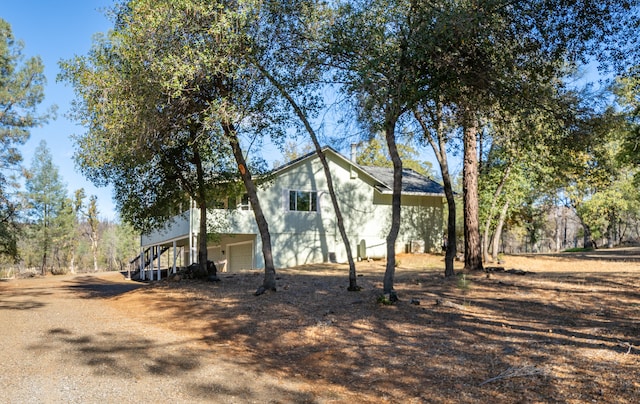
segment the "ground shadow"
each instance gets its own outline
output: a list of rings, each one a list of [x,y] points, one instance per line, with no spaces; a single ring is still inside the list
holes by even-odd
[[[175,376],[198,369],[200,365],[200,361],[194,353],[181,351],[170,344],[160,343],[150,338],[126,332],[115,333],[111,332],[98,332],[94,334],[79,334],[67,328],[57,327],[51,329],[42,337],[42,341],[29,348],[35,352],[51,350],[57,350],[72,353],[66,357],[78,364],[92,369],[94,375],[101,376],[118,376],[126,379],[144,373],[159,375]]]
[[[488,279],[484,273],[467,275],[468,287],[462,287],[459,279],[445,280],[438,271],[417,271],[399,274],[395,285],[402,299],[392,307],[377,303],[381,292],[381,274],[362,271],[359,281],[364,290],[358,293],[346,292],[346,267],[311,266],[306,269],[279,272],[278,283],[279,292],[262,297],[250,296],[260,273],[246,273],[226,277],[220,284],[160,282],[152,285],[148,298],[158,317],[168,319],[174,326],[196,332],[212,349],[224,351],[234,360],[234,352],[242,347],[242,354],[235,359],[248,367],[304,379],[311,383],[338,386],[363,398],[389,397],[390,401],[419,400],[430,402],[561,401],[594,399],[602,393],[618,394],[622,391],[639,391],[637,361],[639,357],[640,333],[637,294],[640,283],[634,273],[613,283],[604,275],[575,276],[494,274]],[[530,375],[500,378],[484,383],[510,369],[533,369]],[[573,370],[567,376],[562,373],[564,368]]]
[[[87,275],[85,276],[77,276],[65,282],[66,288],[67,290],[77,294],[84,298],[109,298],[117,296],[145,286],[147,284],[143,283],[130,281],[124,279],[120,282],[107,280],[101,277]]]
[[[73,366],[88,367],[94,377],[100,377],[121,379],[124,387],[146,375],[156,382],[180,384],[180,390],[189,397],[208,402],[262,402],[266,394],[279,399],[274,402],[315,403],[313,396],[282,385],[274,378],[256,387],[256,377],[261,377],[262,372],[257,373],[255,378],[248,376],[248,372],[242,368],[227,365],[220,359],[220,365],[210,363],[210,353],[204,347],[198,348],[193,344],[198,341],[183,340],[167,342],[162,342],[150,337],[129,332],[97,332],[93,334],[82,334],[63,327],[50,328],[39,342],[29,348],[34,352],[56,351],[65,352],[65,360],[70,361]],[[208,380],[200,374],[215,374]]]
[[[145,289],[130,293],[111,284],[97,285],[91,279],[77,279],[68,288],[84,297],[120,296],[122,304],[143,303],[154,310],[140,313],[162,326],[186,332],[208,347],[207,353],[252,372],[307,383],[312,391],[282,390],[290,402],[314,402],[323,392],[332,391],[334,401],[389,402],[477,403],[492,402],[575,402],[602,401],[602,397],[615,397],[622,402],[633,402],[640,392],[640,321],[639,272],[599,273],[531,273],[527,275],[473,273],[452,279],[442,278],[442,270],[398,270],[395,284],[401,300],[390,307],[379,303],[384,265],[362,264],[370,267],[359,267],[361,292],[347,292],[347,267],[339,265],[306,266],[278,272],[278,292],[258,297],[251,295],[262,276],[258,270],[226,275],[219,284],[196,281],[173,282],[166,280],[149,284]],[[50,333],[72,347],[84,364],[100,371],[124,374],[137,371],[167,376],[198,371],[202,363],[192,353],[160,354],[161,344],[140,338],[137,345],[127,347],[125,340],[136,340],[136,336],[99,336],[76,335],[64,329],[53,329]],[[240,397],[250,401],[256,398],[253,390],[229,388],[214,379],[189,385],[194,398],[213,393],[217,397]],[[142,364],[123,369],[118,366],[118,355]]]
[[[9,287],[0,287],[0,311],[5,310],[32,310],[44,307],[46,304],[41,298],[51,295],[52,292],[47,288],[36,286],[31,286],[29,287],[23,287],[16,289]]]
[[[535,258],[538,257],[549,257],[570,260],[589,260],[625,262],[640,262],[640,247],[622,247],[609,249],[605,248],[584,251],[552,253],[528,254],[519,254],[521,255]]]

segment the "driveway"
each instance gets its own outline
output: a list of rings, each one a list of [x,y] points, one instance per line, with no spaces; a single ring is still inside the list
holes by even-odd
[[[182,402],[261,403],[318,402],[294,382],[260,374],[222,356],[215,355],[193,336],[184,335],[131,319],[106,303],[106,299],[145,285],[126,280],[120,273],[103,273],[95,275],[53,276],[0,282],[0,364],[0,403],[134,403]],[[141,311],[150,309],[139,307]]]

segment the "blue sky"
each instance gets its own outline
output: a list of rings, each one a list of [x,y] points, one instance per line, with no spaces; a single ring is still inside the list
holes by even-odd
[[[9,22],[15,38],[24,41],[23,53],[25,57],[38,56],[42,58],[48,83],[45,89],[45,101],[42,107],[43,112],[53,104],[58,105],[58,117],[44,126],[32,130],[30,139],[22,148],[25,167],[30,167],[34,151],[42,139],[46,140],[62,177],[67,184],[70,194],[78,188],[84,188],[87,195],[97,195],[101,217],[107,219],[117,218],[110,188],[96,188],[76,170],[72,159],[74,148],[70,135],[83,133],[85,129],[65,118],[74,95],[71,87],[63,83],[56,83],[56,77],[59,72],[58,64],[60,60],[86,54],[90,48],[93,36],[97,33],[108,31],[112,24],[106,16],[106,10],[112,6],[114,0],[57,0],[0,0],[0,17]],[[281,159],[281,153],[271,146],[264,155],[271,155],[271,160]],[[458,158],[453,158],[452,167],[454,171],[460,170]],[[422,157],[437,166],[431,152]],[[593,81],[596,77],[587,77]]]
[[[41,111],[45,111],[52,105],[58,105],[57,119],[51,121],[43,127],[33,128],[29,141],[22,147],[23,163],[27,168],[31,166],[34,151],[42,139],[46,140],[56,165],[71,194],[77,189],[84,188],[87,195],[97,195],[99,210],[102,218],[112,220],[117,218],[111,188],[96,188],[76,170],[73,160],[74,145],[69,136],[75,134],[83,134],[85,129],[71,121],[66,117],[74,96],[73,90],[68,84],[55,82],[59,71],[58,62],[79,55],[85,55],[90,49],[93,36],[98,33],[105,33],[112,27],[112,23],[106,16],[106,11],[113,6],[113,0],[61,0],[57,1],[45,0],[0,0],[0,17],[11,25],[14,37],[24,42],[23,57],[40,56],[44,63],[47,82],[45,90],[45,100],[41,107]],[[271,155],[271,160],[281,159],[281,153],[271,146],[267,145],[261,154]]]
[[[83,133],[83,128],[76,125],[65,117],[74,96],[72,88],[64,83],[56,83],[56,77],[59,71],[58,62],[62,59],[68,59],[76,55],[86,54],[90,48],[93,35],[99,32],[106,32],[112,25],[103,11],[114,3],[110,0],[80,0],[76,1],[26,0],[15,1],[3,0],[0,4],[0,17],[10,23],[15,38],[23,41],[24,45],[23,53],[25,57],[40,56],[44,63],[47,82],[42,112],[55,103],[58,107],[58,117],[44,126],[32,130],[30,140],[22,147],[23,163],[26,167],[30,167],[34,151],[42,139],[45,139],[63,179],[67,183],[70,193],[79,188],[84,188],[87,195],[97,195],[99,204],[100,216],[109,220],[117,218],[110,188],[96,188],[75,169],[72,159],[74,147],[69,135]]]

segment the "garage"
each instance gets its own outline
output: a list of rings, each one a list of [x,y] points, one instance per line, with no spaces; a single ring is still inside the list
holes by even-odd
[[[236,271],[242,269],[253,269],[254,250],[253,241],[243,242],[244,243],[230,244],[227,247],[227,258],[228,272]]]

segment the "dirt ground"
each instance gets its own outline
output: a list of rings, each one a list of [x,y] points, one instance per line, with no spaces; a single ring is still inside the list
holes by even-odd
[[[300,394],[292,398],[264,397],[264,402],[361,403],[538,403],[577,403],[594,402],[637,403],[640,396],[640,251],[631,249],[605,250],[600,254],[563,254],[551,256],[507,256],[501,270],[485,273],[464,273],[459,265],[456,279],[444,279],[442,257],[430,255],[399,255],[395,287],[401,300],[392,305],[380,304],[384,261],[358,263],[360,292],[349,292],[346,265],[311,265],[278,271],[278,292],[252,296],[263,278],[259,270],[222,275],[219,283],[162,280],[136,288],[119,275],[104,279],[102,285],[77,289],[84,297],[97,299],[142,327],[159,327],[195,343],[197,352],[240,366],[255,375],[268,375],[278,380],[295,381]],[[182,368],[179,374],[192,379],[197,369]],[[254,382],[247,376],[247,386]]]

